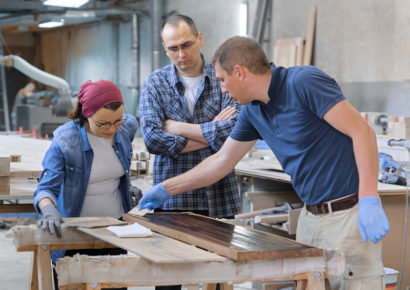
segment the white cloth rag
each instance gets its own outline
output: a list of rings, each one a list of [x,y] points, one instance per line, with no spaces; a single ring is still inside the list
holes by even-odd
[[[152,233],[150,229],[143,226],[137,223],[132,224],[124,226],[110,226],[106,229],[114,233],[117,237],[124,238],[145,237],[152,236]]]

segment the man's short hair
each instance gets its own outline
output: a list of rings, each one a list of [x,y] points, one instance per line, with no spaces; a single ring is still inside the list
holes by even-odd
[[[230,76],[235,65],[240,65],[246,68],[254,74],[260,75],[266,73],[270,68],[269,62],[261,46],[254,40],[248,37],[235,36],[230,38],[223,43],[216,51],[213,58],[213,64],[218,63],[224,71],[225,70]]]
[[[181,22],[185,22],[189,27],[191,31],[194,36],[197,36],[198,32],[197,28],[193,20],[189,17],[185,15],[179,14],[173,14],[166,18],[162,25],[161,31],[161,35],[166,24],[169,24],[173,26],[178,26]]]

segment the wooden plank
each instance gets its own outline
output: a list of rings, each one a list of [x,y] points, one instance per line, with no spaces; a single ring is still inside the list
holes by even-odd
[[[35,250],[37,245],[49,245],[50,250],[75,249],[90,249],[95,248],[97,249],[115,247],[115,246],[95,238],[89,235],[79,231],[75,228],[65,226],[63,223],[62,228],[62,237],[58,239],[55,235],[51,235],[37,227],[36,225],[22,226],[15,226],[7,232],[6,236],[13,239],[13,243],[17,250],[18,251],[30,251]]]
[[[21,162],[21,155],[10,155],[10,158],[11,162]]]
[[[26,180],[14,179],[10,179],[10,192],[6,194],[0,191],[0,200],[32,200],[33,198],[33,193],[36,189],[38,184],[37,180]]]
[[[30,290],[39,290],[38,276],[37,261],[37,257],[36,252],[32,252],[34,253],[31,253],[31,267],[30,286]]]
[[[10,195],[10,177],[6,176],[0,176],[0,194],[5,195]]]
[[[84,228],[78,228],[78,230],[104,241],[134,253],[146,259],[155,263],[177,263],[190,262],[223,261],[226,259],[225,258],[172,239],[154,232],[152,237],[140,238],[119,238],[105,228],[90,229]]]
[[[199,285],[197,284],[189,284],[186,286],[187,290],[199,290]]]
[[[35,212],[34,206],[31,204],[2,204],[4,205],[0,205],[0,213],[28,213]]]
[[[40,178],[40,177],[42,170],[19,170],[12,167],[11,169],[10,176],[11,178],[16,179],[27,179],[36,178]]]
[[[323,250],[299,243],[282,237],[240,226],[234,225],[211,218],[190,213],[156,213],[152,214],[148,214],[142,217],[134,217],[128,214],[123,215],[123,219],[130,222],[136,222],[153,230],[168,236],[203,248],[234,260],[268,259],[302,257],[311,257],[323,255]]]
[[[314,40],[315,33],[316,17],[317,8],[316,5],[310,7],[309,14],[307,29],[306,44],[305,44],[303,60],[303,65],[311,65],[312,63],[313,52]]]
[[[301,65],[302,63],[304,42],[303,38],[284,38],[282,39],[278,39],[273,49],[273,60],[276,66],[290,67],[293,66]]]
[[[68,226],[79,227],[90,228],[94,228],[110,226],[125,225],[128,223],[114,218],[112,217],[74,217],[72,218],[63,218],[64,223]]]
[[[0,177],[9,177],[10,175],[10,156],[0,155]]]

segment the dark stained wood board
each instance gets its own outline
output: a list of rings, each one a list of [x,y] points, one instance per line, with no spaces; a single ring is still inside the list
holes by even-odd
[[[159,213],[147,214],[144,216],[133,216],[129,214],[123,214],[123,220],[130,222],[137,222],[142,225],[162,234],[170,237],[208,250],[237,261],[246,260],[275,259],[285,258],[314,257],[323,256],[323,250],[306,245],[275,235],[251,229],[246,227],[234,225],[204,216],[191,213],[175,213],[171,212],[165,213]]]

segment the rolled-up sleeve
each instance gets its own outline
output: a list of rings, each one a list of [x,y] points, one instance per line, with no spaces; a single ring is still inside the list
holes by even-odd
[[[230,134],[237,120],[240,108],[240,105],[232,100],[227,94],[223,94],[223,99],[221,111],[229,106],[236,108],[236,113],[229,120],[219,121],[215,121],[203,123],[201,125],[202,134],[214,152],[218,151],[222,146],[227,138]]]
[[[145,145],[150,153],[158,155],[167,156],[174,158],[177,158],[186,145],[188,140],[184,137],[171,134],[168,133],[163,130],[163,125],[166,119],[164,106],[166,106],[162,97],[161,92],[159,92],[157,88],[150,84],[150,78],[145,81],[143,86],[140,100],[139,111],[141,130]]]
[[[38,186],[36,190],[33,195],[33,203],[34,207],[38,213],[38,204],[43,198],[48,198],[52,201],[54,205],[57,205],[57,200],[61,190],[61,187],[64,181],[65,173],[65,164],[63,154],[60,148],[56,142],[53,142],[50,147],[46,153],[44,158],[42,162],[43,170],[41,174]]]

